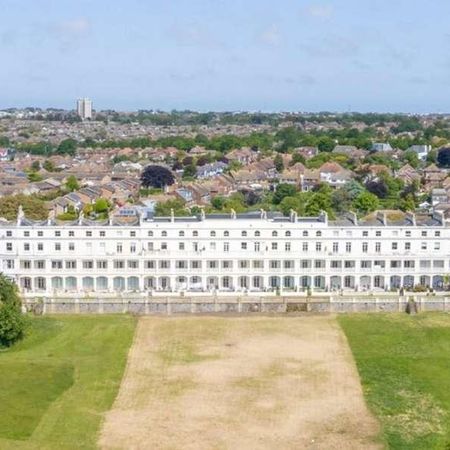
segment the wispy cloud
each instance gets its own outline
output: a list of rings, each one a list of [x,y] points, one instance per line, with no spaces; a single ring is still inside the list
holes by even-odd
[[[305,8],[306,13],[310,16],[318,18],[331,18],[334,12],[333,6],[329,4],[311,4]]]
[[[60,22],[55,25],[54,27],[56,31],[66,36],[76,37],[80,37],[84,36],[90,32],[91,28],[91,24],[89,20],[85,17],[77,18]]]
[[[263,43],[272,46],[279,45],[281,41],[281,34],[279,29],[277,25],[273,24],[261,32],[259,36],[259,40]]]

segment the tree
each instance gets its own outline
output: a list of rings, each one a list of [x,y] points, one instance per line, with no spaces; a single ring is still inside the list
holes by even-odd
[[[49,160],[47,160],[43,163],[43,167],[46,171],[50,172],[54,172],[55,171],[55,167],[53,163]]]
[[[297,153],[293,153],[292,158],[291,165],[293,165],[297,163],[300,163],[305,164],[306,162],[306,160],[304,156],[300,153],[296,152]]]
[[[440,167],[450,167],[450,147],[446,147],[448,148],[443,148],[439,150],[437,157],[437,162]]]
[[[290,196],[290,197],[294,196],[297,192],[295,185],[284,183],[280,183],[282,184],[278,184],[275,192],[273,198],[273,203],[277,205],[278,204],[280,204],[283,199],[284,198]]]
[[[80,187],[77,179],[74,175],[70,175],[67,179],[65,185],[67,190],[68,190],[71,192],[78,190]]]
[[[171,215],[172,209],[175,216],[187,216],[188,212],[185,207],[184,201],[178,199],[174,199],[161,203],[157,203],[155,210],[155,216],[165,216],[167,217]]]
[[[189,165],[184,168],[182,177],[185,179],[195,177],[196,173],[196,166],[192,164],[193,165]]]
[[[45,206],[45,202],[33,195],[28,196],[23,194],[21,194],[14,196],[5,196],[0,199],[0,217],[10,220],[16,220],[20,204],[22,206],[26,217],[33,220],[45,220],[48,216],[48,212]]]
[[[409,163],[410,166],[411,164],[411,167],[416,168],[419,166],[420,162],[419,158],[416,152],[409,150],[404,153],[404,160]]]
[[[222,210],[225,204],[226,200],[223,196],[217,195],[219,196],[215,196],[211,201],[211,205],[217,210]]]
[[[11,281],[4,275],[0,273],[0,346],[9,346],[11,345],[23,336],[25,325],[25,319],[21,312],[21,300],[18,294],[18,290],[16,284]]]
[[[353,203],[354,208],[358,211],[362,213],[368,213],[376,210],[379,206],[379,200],[377,196],[369,192],[365,191],[358,195],[358,196]]]
[[[388,188],[386,184],[382,179],[375,181],[375,180],[367,182],[366,184],[366,188],[370,193],[374,194],[379,198],[383,199],[387,197],[388,195]]]
[[[95,201],[94,208],[93,208],[96,213],[103,213],[108,212],[109,208],[109,204],[107,200],[103,198],[100,198]]]
[[[75,155],[77,147],[77,143],[78,142],[73,139],[66,139],[62,141],[61,141],[57,149],[57,153],[60,154],[67,154],[72,156]]]
[[[274,162],[276,170],[280,173],[284,170],[284,164],[282,156],[278,153],[274,159]]]
[[[31,165],[31,170],[34,172],[38,172],[41,168],[40,162],[37,159],[35,162],[34,160],[32,164]]]
[[[141,182],[142,186],[147,187],[162,188],[173,184],[175,180],[170,170],[162,166],[154,165],[150,165],[145,168],[141,175]]]
[[[290,211],[293,210],[299,214],[302,215],[304,214],[304,206],[305,206],[301,199],[297,196],[290,196],[288,197],[284,197],[282,201],[280,202],[279,207],[280,211],[285,215],[289,215]]]

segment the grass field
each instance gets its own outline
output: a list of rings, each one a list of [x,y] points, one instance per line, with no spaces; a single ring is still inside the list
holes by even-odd
[[[406,450],[427,450],[450,449],[450,315],[440,314],[421,314],[416,316],[400,315],[372,315],[347,315],[339,316],[338,320],[346,334],[355,358],[368,404],[382,422],[384,439],[388,448]]]
[[[85,449],[96,448],[97,436],[104,412],[110,408],[117,393],[125,365],[128,350],[132,341],[135,325],[134,318],[122,316],[62,316],[54,317],[33,318],[24,340],[10,349],[0,352],[0,449]]]
[[[366,408],[354,361],[343,334],[333,316],[274,317],[188,317],[144,317],[140,319],[121,389],[112,409],[107,415],[99,444],[103,449],[180,449],[187,450],[210,449],[231,450],[357,449],[373,450],[381,447],[378,441],[379,425]]]

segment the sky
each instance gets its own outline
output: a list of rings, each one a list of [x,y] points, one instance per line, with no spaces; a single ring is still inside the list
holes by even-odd
[[[219,111],[309,111],[450,112],[450,0],[328,0],[314,2],[301,0],[0,0],[0,108],[29,106],[73,108],[77,97],[92,97],[96,109],[136,110],[143,109]]]

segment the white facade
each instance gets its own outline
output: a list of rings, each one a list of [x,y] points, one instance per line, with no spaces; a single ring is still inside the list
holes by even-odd
[[[78,99],[77,102],[77,113],[79,117],[83,120],[92,119],[92,102],[91,100],[87,98],[82,98],[84,99]]]
[[[209,216],[201,218],[158,218],[140,221],[134,225],[95,225],[83,223],[59,226],[53,223],[34,224],[19,220],[19,224],[0,223],[0,271],[15,280],[23,292],[52,294],[65,292],[164,291],[264,291],[276,289],[298,291],[306,289],[329,291],[338,290],[383,290],[420,285],[442,289],[450,270],[450,227],[440,220],[440,216],[424,218],[422,222],[412,216],[401,224],[389,224],[382,215],[371,223],[358,224],[355,217],[329,223],[325,215],[318,218],[298,218],[293,214],[290,219],[277,216],[268,218],[262,213],[258,215]]]

